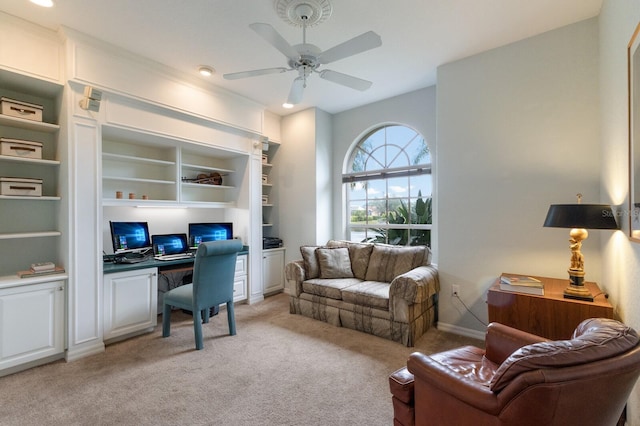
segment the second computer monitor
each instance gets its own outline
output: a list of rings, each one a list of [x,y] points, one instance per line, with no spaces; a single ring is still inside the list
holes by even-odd
[[[215,222],[213,223],[189,223],[188,227],[189,233],[189,241],[190,247],[195,248],[202,242],[233,239],[233,224],[229,222]]]

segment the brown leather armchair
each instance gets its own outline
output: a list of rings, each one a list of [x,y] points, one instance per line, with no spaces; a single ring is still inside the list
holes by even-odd
[[[640,373],[640,349],[638,333],[616,320],[598,318],[583,321],[576,329],[571,340],[552,341],[496,323],[488,325],[485,340],[485,349],[467,346],[427,356],[418,352],[411,354],[405,367],[391,374],[389,380],[394,410],[394,426],[444,425],[449,426],[513,425],[522,426],[532,425],[595,426],[616,425],[632,389]]]

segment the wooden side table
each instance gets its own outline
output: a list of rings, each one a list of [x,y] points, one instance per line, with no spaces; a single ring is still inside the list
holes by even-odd
[[[595,297],[593,302],[568,299],[563,298],[563,291],[570,281],[566,279],[559,279],[535,276],[544,283],[544,295],[540,296],[500,290],[500,278],[497,279],[493,286],[489,289],[487,298],[489,322],[498,322],[534,334],[554,340],[570,339],[577,325],[585,319],[594,317],[613,318],[613,308],[595,282],[585,282],[584,284]]]

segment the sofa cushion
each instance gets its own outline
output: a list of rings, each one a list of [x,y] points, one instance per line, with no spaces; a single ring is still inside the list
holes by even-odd
[[[391,282],[397,276],[413,269],[423,264],[425,255],[425,246],[410,246],[412,247],[380,245],[376,244],[373,248],[368,267],[365,279],[369,281]]]
[[[342,289],[342,299],[346,302],[357,305],[388,310],[389,308],[389,294],[390,284],[385,282],[364,281],[347,287]]]
[[[347,248],[318,248],[316,251],[316,255],[318,260],[320,272],[319,277],[323,279],[340,278],[353,278],[354,276],[351,266],[349,251]]]
[[[301,246],[300,249],[303,260],[304,267],[305,271],[305,278],[310,279],[317,278],[320,273],[319,265],[316,253],[317,246]]]
[[[550,341],[537,343],[525,346],[517,350],[502,363],[496,372],[490,383],[491,390],[496,392],[507,386],[515,377],[526,371],[543,368],[564,367],[592,362],[618,355],[629,350],[638,344],[639,338],[634,330],[615,320],[602,318],[592,318],[584,321],[577,327],[572,340]]]
[[[304,281],[302,284],[303,292],[311,294],[326,297],[338,300],[342,300],[342,294],[341,290],[350,286],[360,283],[362,281],[356,278],[326,279],[317,278]]]
[[[363,280],[366,278],[366,274],[374,244],[368,243],[361,243],[342,240],[331,240],[327,242],[327,247],[347,247],[349,250],[352,270],[355,277]]]

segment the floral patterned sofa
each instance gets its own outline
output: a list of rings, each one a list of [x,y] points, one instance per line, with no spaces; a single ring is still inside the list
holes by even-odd
[[[440,289],[437,269],[431,262],[430,248],[423,246],[410,247],[331,240],[324,246],[304,246],[300,248],[302,259],[288,263],[285,268],[288,293],[290,297],[290,313],[302,315],[333,324],[365,332],[411,346],[437,321],[438,294]]]

